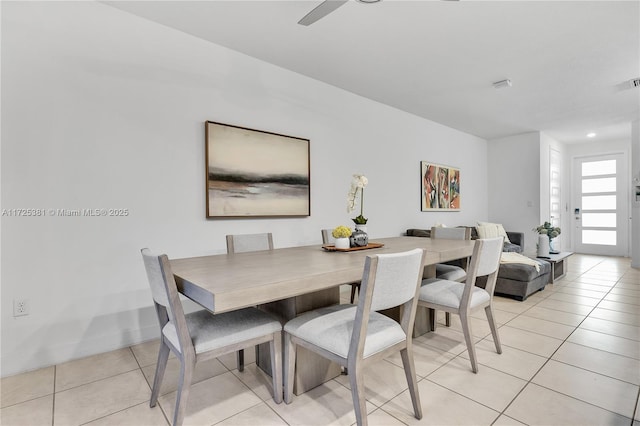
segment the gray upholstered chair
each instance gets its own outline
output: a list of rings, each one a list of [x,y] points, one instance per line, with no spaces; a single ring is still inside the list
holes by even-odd
[[[267,250],[274,250],[272,233],[261,233],[257,234],[246,234],[226,235],[227,253],[239,253],[256,251]]]
[[[161,342],[150,401],[151,408],[156,405],[170,350],[179,360],[181,365],[173,421],[174,426],[181,425],[183,421],[193,374],[196,363],[258,344],[269,342],[272,362],[273,396],[276,403],[282,402],[281,333],[282,327],[279,321],[269,314],[254,308],[248,308],[215,315],[205,309],[184,315],[183,309],[167,255],[154,255],[147,248],[141,250],[161,331]]]
[[[323,244],[335,244],[335,239],[332,235],[332,229],[322,229],[321,232],[322,236]],[[356,292],[359,292],[360,288],[360,281],[350,283],[351,286],[350,303],[353,304],[355,299]]]
[[[470,240],[471,236],[471,229],[464,227],[449,228],[445,227],[432,227],[430,233],[430,238],[437,239],[445,239]],[[465,268],[456,265],[448,264],[436,264],[436,278],[454,281],[463,282],[465,281],[467,274]],[[445,325],[450,327],[450,312],[445,312]],[[468,259],[464,259],[463,263],[466,267],[468,264]],[[434,310],[433,314],[434,318],[436,314]]]
[[[273,242],[272,233],[260,233],[258,234],[248,234],[226,235],[227,254],[267,250],[273,250]],[[244,349],[237,352],[237,367],[240,372],[244,371]]]
[[[432,227],[431,230],[430,237],[436,239],[445,239],[468,240],[471,238],[471,231],[469,228],[461,227],[452,228],[442,227]],[[466,271],[463,267],[447,264],[436,264],[436,278],[444,279],[454,281],[463,282],[466,278]]]
[[[502,353],[499,336],[492,309],[492,302],[502,249],[503,237],[476,240],[465,283],[434,278],[424,280],[419,293],[419,305],[434,310],[431,315],[432,327],[435,331],[435,309],[459,315],[461,320],[462,328],[473,371],[477,374],[478,369],[473,336],[471,331],[470,316],[473,311],[484,308],[491,330],[497,353]],[[488,276],[485,289],[475,286],[477,276]]]
[[[301,346],[348,368],[352,396],[358,425],[367,425],[365,401],[363,373],[366,366],[399,351],[401,354],[416,419],[421,419],[422,415],[414,364],[411,337],[415,318],[417,295],[421,281],[424,264],[425,251],[420,248],[406,252],[367,256],[357,305],[335,305],[306,312],[285,324],[284,353],[284,398],[286,403],[290,403],[292,398],[296,347]],[[392,308],[401,305],[401,319],[400,323],[376,311]]]

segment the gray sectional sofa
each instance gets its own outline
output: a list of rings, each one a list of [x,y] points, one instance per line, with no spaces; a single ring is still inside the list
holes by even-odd
[[[538,272],[534,266],[523,264],[501,264],[496,283],[495,295],[510,297],[520,301],[526,300],[528,296],[538,291],[542,291],[550,279],[551,267],[550,263],[540,259],[535,259],[540,267]],[[524,233],[506,231],[511,243],[505,243],[502,251],[522,253],[524,245]],[[413,228],[406,231],[406,236],[426,237],[430,237],[430,230]],[[486,277],[479,277],[476,281],[477,286],[484,288],[486,284]],[[471,239],[477,239],[477,233],[474,227],[469,227],[471,230]]]

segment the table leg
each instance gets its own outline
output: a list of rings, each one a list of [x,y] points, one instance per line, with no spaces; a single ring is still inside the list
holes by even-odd
[[[435,327],[434,326],[437,320],[435,311],[418,305],[416,312],[416,320],[415,320],[413,336],[414,338],[429,332],[434,331]],[[424,279],[429,278],[435,278],[436,274],[436,265],[428,265],[424,267],[423,277]]]
[[[299,395],[341,374],[340,366],[304,348],[298,347],[296,357],[296,366],[294,382],[294,394]],[[258,306],[259,308],[275,315],[284,323],[302,313],[314,309],[340,303],[339,287],[337,287],[274,302]],[[256,364],[267,373],[271,374],[270,352],[268,343],[257,346],[256,353]]]

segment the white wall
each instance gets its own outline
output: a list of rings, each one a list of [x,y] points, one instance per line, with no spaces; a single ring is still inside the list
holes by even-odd
[[[488,219],[487,144],[483,140],[360,97],[98,3],[90,2],[2,2],[2,208],[76,209],[81,208],[128,208],[128,217],[2,217],[1,370],[2,376],[113,349],[155,337],[158,331],[139,251],[145,245],[174,257],[220,253],[225,251],[225,234],[273,231],[277,247],[320,243],[320,229],[350,222],[345,205],[351,174],[360,171],[369,177],[364,211],[372,238],[399,235],[408,227],[428,227],[439,222],[454,226]],[[210,120],[311,139],[311,217],[292,219],[212,220],[204,219],[204,121]],[[462,170],[462,211],[457,213],[420,213],[420,159],[456,166]],[[30,316],[12,318],[12,299],[28,298],[32,307]],[[505,168],[504,180],[512,181],[522,169]]]
[[[534,228],[540,225],[540,204],[541,196],[540,163],[540,133],[532,132],[488,141],[488,148],[489,216],[490,221],[502,223],[506,230],[525,233],[525,253],[533,253],[536,249],[537,237]]]

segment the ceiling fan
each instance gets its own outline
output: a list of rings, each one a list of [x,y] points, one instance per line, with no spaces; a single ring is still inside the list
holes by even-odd
[[[346,3],[349,0],[325,0],[312,10],[299,21],[298,20],[298,24],[306,26],[310,25],[327,15]],[[381,0],[357,0],[364,3],[375,3]]]
[[[345,4],[349,0],[325,0],[312,10],[299,21],[298,20],[298,24],[308,26],[312,24],[335,10]],[[362,3],[376,3],[382,0],[356,0]],[[457,0],[441,0],[444,1],[459,1]]]

